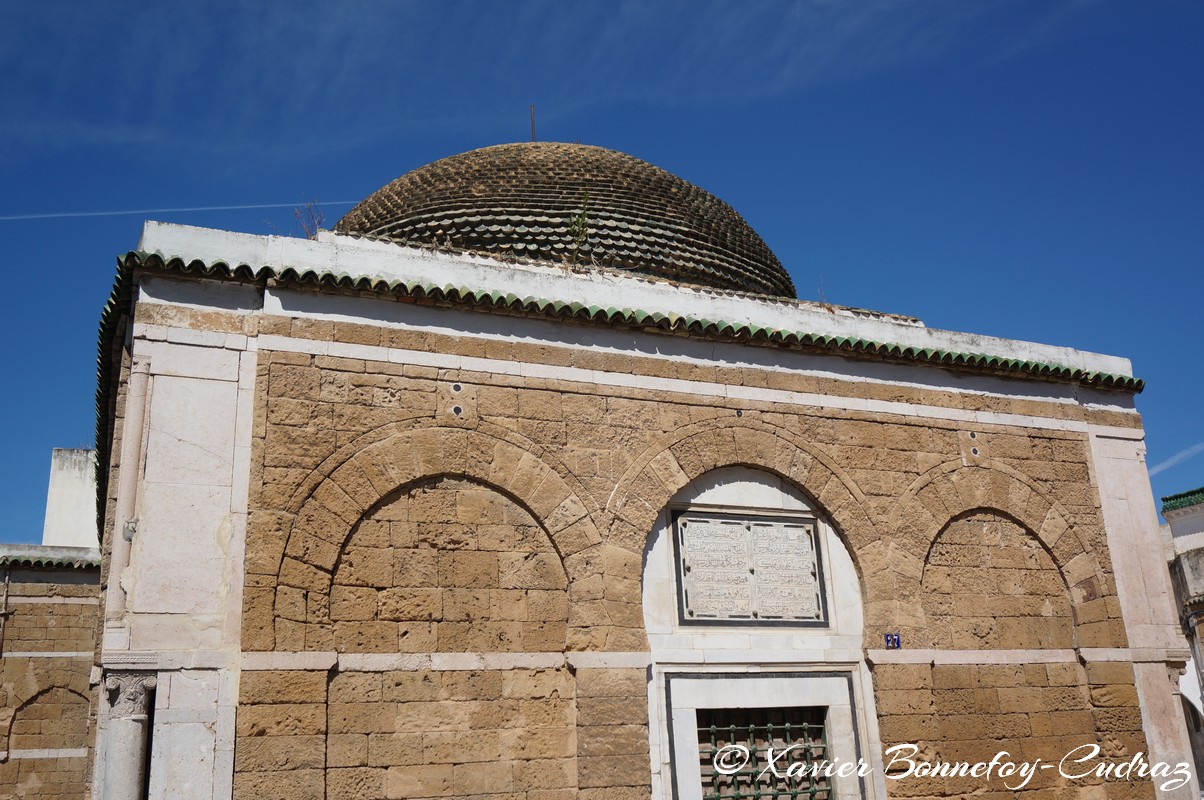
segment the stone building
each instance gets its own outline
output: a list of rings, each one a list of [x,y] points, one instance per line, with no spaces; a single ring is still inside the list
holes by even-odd
[[[0,797],[62,799],[83,797],[91,781],[93,728],[98,699],[91,680],[94,674],[100,602],[100,555],[97,548],[96,497],[92,450],[57,449],[53,451],[42,545],[0,544],[0,793]]]
[[[489,798],[493,800],[619,800],[753,796],[754,785],[816,798],[952,796],[1001,790],[1000,779],[903,777],[905,763],[886,771],[882,748],[913,743],[917,761],[1057,760],[1076,747],[1098,745],[1100,763],[1190,762],[1175,680],[1186,659],[1161,554],[1130,364],[1122,358],[928,328],[914,318],[796,300],[788,273],[742,217],[712,195],[639,160],[598,147],[534,143],[487,148],[436,162],[383,187],[313,242],[148,223],[138,249],[125,256],[102,324],[99,417],[105,599],[93,796],[119,798]],[[1023,787],[1030,797],[1190,797],[1195,779],[1065,777],[1046,769]],[[803,779],[762,774],[764,745],[791,746],[795,762],[867,763],[869,770]],[[744,744],[760,759],[732,776],[715,767],[715,751]]]
[[[1166,534],[1166,557],[1171,576],[1175,602],[1183,632],[1188,642],[1192,657],[1180,683],[1184,711],[1197,767],[1204,764],[1204,699],[1201,694],[1201,650],[1198,626],[1204,614],[1204,487],[1162,497],[1162,515],[1167,521],[1164,530]]]

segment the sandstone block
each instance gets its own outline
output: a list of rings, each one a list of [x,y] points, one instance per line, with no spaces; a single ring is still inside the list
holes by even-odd
[[[343,552],[335,572],[335,582],[341,585],[380,588],[387,588],[394,585],[394,564],[389,551],[384,549],[349,546]]]
[[[526,622],[521,624],[521,649],[530,652],[537,652],[560,651],[565,648],[567,632],[567,624],[563,622]]]
[[[309,704],[269,704],[239,707],[236,722],[236,735],[240,737],[255,736],[300,736],[326,733],[326,708],[324,704],[311,703]]]
[[[392,552],[393,576],[392,586],[427,587],[439,586],[439,552],[430,548],[414,549],[400,546],[397,541],[399,529],[409,529],[409,523],[400,523],[396,522],[391,524],[391,534],[395,547]]]
[[[1135,680],[1132,663],[1124,662],[1093,662],[1086,664],[1087,680],[1093,684],[1125,684],[1132,686]]]
[[[468,731],[470,727],[470,716],[476,708],[472,702],[440,701],[442,702],[413,702],[400,704],[395,722],[397,732],[406,733],[425,733],[459,731]]]
[[[423,752],[423,735],[412,733],[372,733],[367,738],[368,742],[367,753],[369,766],[378,767],[407,766],[428,763]]]
[[[439,577],[440,585],[447,587],[486,589],[498,587],[498,554],[490,552],[439,552]]]
[[[423,765],[419,766],[397,766],[389,768],[386,779],[385,796],[391,800],[405,800],[422,797],[445,797],[454,796],[453,769],[452,765]]]
[[[341,672],[333,675],[329,682],[329,702],[334,703],[365,702],[375,702],[396,699],[385,697],[382,692],[382,675],[378,673],[358,672]]]
[[[637,786],[645,784],[650,770],[648,756],[643,755],[590,756],[577,757],[578,785],[582,788],[628,786]]]
[[[1110,685],[1094,686],[1090,688],[1091,705],[1098,707],[1118,707],[1122,706],[1135,707],[1139,705],[1138,695],[1135,687],[1131,685],[1111,684]]]
[[[362,702],[332,703],[328,705],[328,716],[331,733],[390,733],[395,730],[398,711],[397,704],[386,702],[372,703]]]
[[[336,584],[330,589],[330,618],[334,621],[368,621],[376,619],[378,604],[378,590],[370,587],[348,586]]]
[[[577,754],[577,733],[575,728],[528,728],[521,730],[506,730],[499,733],[499,758],[518,760],[552,758],[571,758]]]
[[[504,733],[494,730],[476,730],[467,735],[461,732],[449,733],[429,733],[421,735],[422,742],[421,755],[424,764],[459,764],[479,762],[495,762],[501,759],[510,760],[512,756],[503,756],[500,741]]]
[[[387,770],[383,768],[355,767],[357,768],[329,768],[326,773],[326,788],[328,797],[353,798],[381,797],[384,793],[384,789]]]
[[[242,673],[239,690],[241,704],[300,704],[324,701],[326,695],[327,673],[314,671],[293,671],[246,671]]]
[[[525,592],[526,598],[525,609],[527,621],[568,621],[568,596],[563,590],[529,590]]]
[[[326,766],[331,767],[354,767],[368,765],[368,734],[330,734],[327,739]]]
[[[385,700],[392,702],[408,703],[414,701],[432,701],[440,698],[440,678],[438,674],[427,671],[416,672],[402,671],[386,672],[383,677],[383,696]]]
[[[584,756],[647,755],[649,747],[649,733],[647,727],[642,725],[621,725],[617,726],[585,727],[579,728],[577,737],[578,743],[577,755]]]
[[[312,769],[281,772],[239,772],[234,775],[234,796],[242,800],[324,800],[326,796],[325,789],[325,775],[323,770]]]
[[[517,703],[517,722],[513,725],[504,727],[524,727],[528,728],[545,727],[556,727],[565,728],[575,726],[577,717],[573,701],[569,700],[546,699],[544,700],[531,700],[503,701]],[[644,714],[646,718],[646,709]]]
[[[440,699],[461,700],[491,700],[512,696],[503,693],[503,677],[509,674],[496,671],[452,671],[439,674],[440,689],[439,693]]]
[[[397,623],[388,621],[344,622],[335,621],[333,625],[333,634],[336,647],[340,652],[363,653],[382,653],[397,652],[399,632]]]
[[[492,599],[491,590],[483,589],[445,589],[443,593],[442,603],[443,619],[450,622],[467,621],[491,618]]]
[[[554,789],[577,787],[577,777],[576,760],[571,758],[548,758],[514,762],[514,788],[519,789]]]
[[[377,616],[382,620],[411,621],[434,621],[442,618],[442,605],[443,591],[435,588],[391,588],[379,593]]]
[[[508,762],[479,762],[468,764],[458,764],[453,766],[453,787],[457,796],[464,797],[477,794],[508,792],[513,788],[513,765]]]
[[[572,675],[566,670],[513,670],[499,673],[500,696],[516,699],[543,699],[547,698],[570,699],[575,696]]]
[[[235,772],[260,772],[318,768],[325,767],[325,741],[323,736],[310,735],[306,736],[266,736],[241,738],[236,745]]]

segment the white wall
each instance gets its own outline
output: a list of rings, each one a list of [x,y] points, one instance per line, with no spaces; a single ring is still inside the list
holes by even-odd
[[[84,547],[94,549],[98,547],[96,494],[97,496],[94,450],[54,448],[52,456],[42,539],[42,544],[48,546]]]

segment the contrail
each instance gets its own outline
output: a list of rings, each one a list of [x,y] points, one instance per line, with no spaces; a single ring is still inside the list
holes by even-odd
[[[1201,442],[1184,449],[1149,469],[1149,475],[1152,477],[1204,451],[1204,442]]]
[[[0,215],[0,221],[11,221],[66,218],[95,217],[165,213],[202,212],[282,208],[296,208],[305,204],[301,203],[267,204],[239,205],[129,210],[78,212],[64,212],[14,215]],[[318,205],[333,206],[353,205],[360,201],[323,201]]]

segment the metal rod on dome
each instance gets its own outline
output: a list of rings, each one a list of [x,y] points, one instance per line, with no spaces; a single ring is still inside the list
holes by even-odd
[[[531,136],[531,141],[534,142],[536,141],[535,112],[535,105],[531,103],[530,108]]]

